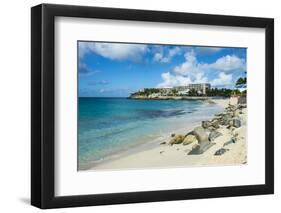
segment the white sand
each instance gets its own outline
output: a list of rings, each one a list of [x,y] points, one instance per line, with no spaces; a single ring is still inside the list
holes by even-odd
[[[101,163],[90,169],[97,170],[104,169],[117,170],[121,169],[150,168],[184,167],[216,165],[230,165],[245,164],[247,161],[246,157],[247,155],[246,132],[246,119],[247,113],[246,109],[243,109],[243,114],[240,115],[243,121],[241,127],[234,130],[233,132],[225,127],[221,127],[217,130],[223,134],[223,135],[217,138],[213,141],[214,145],[202,154],[198,155],[186,155],[192,149],[193,143],[185,146],[181,144],[172,146],[167,144],[160,145],[160,141],[169,141],[170,138],[156,142],[159,144],[154,148],[137,152],[120,157],[120,158]],[[228,106],[230,99],[215,99],[214,102],[224,107]],[[224,146],[224,143],[230,140],[235,133],[238,133],[238,140],[234,143]],[[218,156],[214,155],[215,152],[222,147],[229,150],[222,155]]]
[[[229,104],[234,105],[236,105],[238,102],[238,98],[236,97],[230,97],[232,98],[222,99],[212,99],[213,102],[223,107],[224,108],[226,108]]]

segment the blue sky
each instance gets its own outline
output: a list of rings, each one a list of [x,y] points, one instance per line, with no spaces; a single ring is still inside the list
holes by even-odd
[[[138,44],[90,42],[78,41],[78,66],[79,88],[79,97],[126,97],[131,93],[143,88],[158,87],[169,87],[185,85],[191,83],[211,83],[211,87],[224,88],[232,88],[238,78],[246,76],[246,48],[228,48],[208,47],[192,46],[170,45]]]

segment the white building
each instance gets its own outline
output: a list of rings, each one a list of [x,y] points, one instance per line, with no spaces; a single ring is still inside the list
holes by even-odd
[[[178,86],[173,88],[177,89],[180,93],[180,91],[185,91],[189,90],[189,91],[193,89],[194,90],[199,94],[201,94],[205,95],[206,94],[206,90],[211,88],[211,85],[208,83],[199,83],[197,84],[189,84],[185,86]]]

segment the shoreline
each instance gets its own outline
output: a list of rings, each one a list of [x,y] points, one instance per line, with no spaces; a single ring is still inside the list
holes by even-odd
[[[210,100],[215,97],[205,96],[160,96],[154,97],[138,96],[131,96],[133,97],[128,97],[128,99],[137,100]]]
[[[188,127],[189,128],[184,127],[177,129],[174,130],[169,133],[167,133],[163,136],[158,137],[152,140],[144,142],[143,144],[139,144],[127,150],[117,152],[111,156],[101,160],[93,161],[92,164],[97,164],[94,166],[87,166],[83,167],[78,171],[91,171],[96,168],[97,168],[101,165],[109,163],[120,159],[131,155],[134,155],[141,152],[150,150],[158,147],[162,142],[166,142],[169,141],[170,135],[173,134],[182,134],[186,132],[187,131],[191,131],[193,127],[192,126]],[[201,122],[196,122],[192,124],[196,126],[201,124],[199,123]]]
[[[171,139],[171,134],[179,135],[180,134],[185,134],[191,131],[197,126],[201,125],[201,122],[195,122],[192,126],[180,128],[168,133],[161,137],[157,138],[142,145],[136,146],[136,147],[115,155],[108,159],[102,159],[101,162],[93,162],[94,165],[80,169],[79,171],[90,171],[132,169],[162,168],[173,167],[187,167],[200,166],[223,165],[234,165],[246,163],[246,146],[242,147],[240,146],[247,143],[238,143],[241,145],[233,144],[229,144],[227,149],[232,148],[231,152],[227,152],[220,156],[214,156],[214,154],[221,146],[232,137],[229,131],[226,127],[220,127],[218,130],[222,136],[215,139],[214,143],[207,151],[202,154],[196,155],[187,155],[192,150],[194,145],[193,143],[186,145],[178,144],[170,145],[169,142]],[[225,109],[231,101],[228,97],[227,99],[210,99],[209,103],[214,103]],[[246,125],[243,125],[237,134],[245,136],[246,132]],[[243,153],[240,153],[241,149]]]

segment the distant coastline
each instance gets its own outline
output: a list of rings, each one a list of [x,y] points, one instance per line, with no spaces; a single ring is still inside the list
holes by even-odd
[[[159,96],[155,97],[139,96],[130,96],[127,98],[131,99],[140,100],[212,100],[212,97],[202,96]],[[216,98],[218,98],[217,96]],[[221,98],[223,98],[222,96]]]
[[[236,93],[237,95],[240,91],[233,89],[222,88],[220,89],[216,88],[212,88],[210,83],[199,83],[197,84],[188,84],[184,86],[180,86],[165,88],[147,88],[141,89],[133,93],[128,97],[129,99],[144,100],[210,100],[214,98],[218,99],[219,98],[230,98],[232,94]]]

